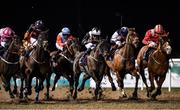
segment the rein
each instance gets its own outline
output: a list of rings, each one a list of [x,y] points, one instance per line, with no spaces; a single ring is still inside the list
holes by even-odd
[[[14,65],[19,63],[19,59],[17,62],[10,62],[6,60],[2,57],[0,55],[0,59],[6,63],[9,64],[13,65],[14,63]]]
[[[63,54],[61,52],[59,55],[63,56],[63,57],[69,61],[71,63],[73,63],[73,60],[70,59]]]

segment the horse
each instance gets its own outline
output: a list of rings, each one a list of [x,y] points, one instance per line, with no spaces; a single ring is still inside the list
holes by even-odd
[[[0,58],[0,69],[1,67],[0,72],[1,78],[4,84],[3,85],[5,89],[5,91],[9,91],[9,94],[11,98],[14,98],[14,96],[10,86],[11,86],[10,83],[11,77],[15,76],[18,73],[20,69],[19,62],[20,57],[19,56],[19,51],[21,43],[20,40],[18,36],[14,36],[9,42],[8,45],[9,45],[7,49],[4,53]]]
[[[161,95],[161,87],[166,77],[166,74],[168,70],[169,66],[169,57],[171,54],[172,49],[168,38],[166,35],[166,37],[160,36],[158,40],[158,44],[157,49],[155,49],[149,57],[147,62],[143,62],[143,56],[147,48],[147,46],[143,46],[140,50],[138,54],[137,59],[138,68],[139,72],[142,77],[143,81],[146,86],[147,92],[147,96],[154,100],[154,98],[155,100],[157,95]],[[151,85],[149,89],[144,72],[145,67],[146,68],[148,68],[148,69],[150,84]],[[156,81],[157,85],[157,89],[155,90],[154,80]]]
[[[31,95],[31,87],[32,78],[35,77],[39,79],[39,83],[37,87],[35,89],[36,94],[35,101],[38,102],[39,102],[39,93],[42,89],[43,91],[43,82],[46,78],[46,84],[47,92],[46,96],[47,100],[49,97],[49,93],[50,81],[49,76],[51,71],[50,64],[50,57],[48,49],[47,50],[48,44],[48,31],[44,31],[39,34],[37,41],[37,45],[35,46],[34,47],[30,54],[26,59],[25,57],[24,64],[25,68],[24,68],[25,86],[25,91],[24,89],[25,96],[26,100],[27,99],[27,95]]]
[[[74,75],[75,87],[73,95],[73,98],[76,99],[77,97],[77,88],[79,84],[79,78],[81,73],[83,72],[85,73],[83,79],[82,83],[80,88],[84,87],[84,85],[85,81],[91,77],[92,77],[96,84],[96,88],[94,92],[95,96],[95,100],[99,100],[101,98],[102,92],[100,85],[103,77],[105,73],[107,68],[106,68],[107,66],[105,62],[105,58],[106,60],[109,55],[110,45],[110,43],[106,39],[102,39],[95,48],[91,51],[89,55],[87,55],[87,68],[86,68],[82,65],[80,65],[79,61],[81,57],[83,54],[83,52],[77,55],[74,61],[73,67]]]
[[[136,81],[135,88],[133,94],[133,98],[137,98],[137,94],[138,84],[139,74],[138,76],[137,70],[135,66],[135,49],[138,47],[139,43],[139,39],[136,32],[134,28],[129,28],[129,31],[127,36],[126,39],[125,45],[121,48],[116,50],[116,52],[115,52],[112,60],[106,60],[106,62],[108,66],[112,71],[112,72],[116,74],[117,80],[118,85],[122,94],[122,97],[127,97],[127,96],[124,90],[124,84],[123,80],[126,74],[126,73],[130,73],[132,75],[136,77]]]
[[[52,86],[52,91],[56,90],[55,89],[55,86],[57,82],[61,76],[65,77],[69,82],[70,90],[70,97],[72,97],[73,91],[74,80],[73,69],[73,62],[76,54],[81,50],[81,46],[78,40],[79,39],[74,39],[70,41],[68,41],[68,42],[65,46],[63,51],[59,53],[58,51],[54,51],[50,53],[51,59],[51,66],[52,70],[56,75],[54,81],[53,88]]]

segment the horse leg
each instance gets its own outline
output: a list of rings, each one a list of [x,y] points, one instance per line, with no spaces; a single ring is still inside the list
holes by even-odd
[[[94,96],[95,100],[99,100],[99,95],[100,85],[101,81],[98,79],[99,77],[95,75],[98,75],[98,73],[92,73],[92,77],[96,84],[96,87],[94,91],[95,97]]]
[[[149,90],[150,94],[155,88],[154,81],[154,76],[151,74],[149,74],[149,78],[151,86],[150,86]],[[150,73],[150,72],[149,71],[149,73]]]
[[[36,103],[39,102],[39,93],[42,89],[43,82],[45,78],[41,78],[43,77],[39,78],[39,82],[38,86],[35,90],[36,94],[35,101]]]
[[[123,80],[124,76],[120,75],[122,76],[120,76],[119,72],[117,75],[117,82],[119,87],[120,93],[121,93],[123,98],[126,98],[127,96],[124,90],[124,84]]]
[[[25,99],[29,99],[28,98],[27,96],[32,94],[32,92],[31,88],[32,88],[31,84],[32,80],[32,76],[29,74],[27,74],[25,78],[25,88],[24,92],[25,96]]]
[[[148,87],[149,89],[147,82],[144,71],[144,68],[140,68],[140,74],[145,85],[146,86],[147,96],[148,98],[150,95],[150,93]],[[141,67],[142,67],[142,66],[141,65]]]
[[[70,100],[73,99],[73,94],[74,86],[73,88],[74,84],[74,77],[73,76],[69,77],[68,75],[64,75],[64,76],[69,82],[69,89],[70,93],[68,97]]]
[[[110,84],[111,82],[112,91],[116,91],[116,87],[111,76],[110,72],[107,72],[107,74]]]
[[[49,72],[46,78],[46,90],[47,88],[46,96],[46,100],[49,100],[49,93],[50,83],[51,73]]]
[[[77,73],[74,73],[74,75],[75,87],[73,95],[73,98],[76,99],[77,97],[77,90],[79,83],[79,79],[81,72]]]
[[[20,96],[18,97],[23,98],[23,93],[24,87],[23,89],[24,83],[24,78],[21,78],[21,83],[20,92]]]
[[[13,93],[16,94],[17,94],[17,86],[16,77],[14,76],[13,75],[14,87]]]
[[[155,92],[152,94],[152,98],[155,99],[156,99],[157,94],[158,95],[161,95],[161,88],[164,81],[166,77],[167,76],[160,76],[158,80],[158,77],[156,80],[157,84],[157,88]]]
[[[52,89],[53,92],[55,89],[56,84],[59,79],[61,75],[60,76],[57,72],[54,80],[54,83]]]
[[[90,75],[89,74],[85,74],[84,73],[82,82],[79,88],[78,87],[78,91],[80,91],[84,90],[85,83],[87,79],[88,80],[90,77]]]
[[[6,78],[8,77],[5,78],[2,74],[1,77],[1,78],[3,82],[3,87],[4,87],[6,92],[9,91],[10,98],[14,98],[14,96],[11,90],[10,85],[10,81],[11,77]]]
[[[138,89],[138,88],[139,74],[138,76],[137,71],[135,68],[132,72],[132,75],[135,76],[136,80],[135,87],[133,94],[132,93],[133,98],[137,99],[138,97],[137,93]]]

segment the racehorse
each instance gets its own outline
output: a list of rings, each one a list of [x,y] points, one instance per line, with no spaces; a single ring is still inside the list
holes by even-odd
[[[12,92],[10,83],[11,77],[12,77],[18,73],[20,68],[19,63],[19,51],[21,43],[19,38],[18,36],[14,36],[9,42],[8,44],[9,46],[8,48],[0,58],[0,69],[1,67],[0,72],[1,78],[4,84],[3,86],[5,87],[5,91],[9,91],[10,97],[13,98],[14,98],[14,96]]]
[[[142,77],[143,81],[146,86],[147,92],[147,96],[150,97],[152,98],[150,99],[156,99],[157,94],[158,95],[161,95],[161,87],[166,77],[166,74],[168,70],[169,66],[169,57],[171,53],[172,49],[167,36],[166,37],[160,36],[158,42],[158,46],[156,50],[154,50],[150,56],[149,55],[148,62],[143,62],[143,56],[147,47],[148,46],[143,46],[140,50],[138,54],[137,59],[138,69]],[[150,84],[151,85],[149,89],[148,86],[144,72],[144,70],[147,66],[148,69]],[[155,90],[154,80],[155,80],[157,84],[157,88],[156,91],[152,91]]]
[[[136,81],[135,88],[133,94],[133,98],[137,98],[137,94],[138,84],[139,75],[137,73],[137,69],[135,67],[135,48],[137,48],[139,43],[139,39],[136,32],[134,28],[129,28],[129,30],[128,34],[126,38],[126,42],[124,46],[116,51],[113,57],[113,60],[106,60],[106,62],[110,69],[116,74],[117,80],[118,85],[122,94],[122,97],[127,97],[127,96],[124,90],[124,83],[123,81],[126,74],[126,73],[130,73],[132,75],[136,77]]]
[[[56,51],[51,52],[51,67],[53,70],[53,71],[56,75],[54,80],[54,84],[52,90],[53,91],[55,90],[55,86],[60,77],[61,76],[65,77],[69,82],[70,90],[70,97],[72,97],[73,91],[74,80],[73,69],[73,63],[76,53],[78,53],[80,51],[81,47],[79,42],[78,39],[74,39],[70,41],[67,41],[69,42],[65,45],[64,50],[65,51],[58,53],[60,52]]]
[[[106,40],[101,40],[95,48],[91,51],[89,55],[87,55],[87,68],[86,68],[82,65],[80,65],[79,61],[82,55],[83,55],[82,51],[79,55],[78,54],[74,61],[73,68],[74,73],[75,87],[73,95],[73,98],[76,99],[77,97],[77,88],[79,84],[79,78],[81,73],[84,72],[85,74],[83,78],[83,80],[80,88],[84,87],[84,85],[85,81],[91,77],[92,77],[96,84],[96,88],[94,92],[95,94],[95,99],[98,100],[101,98],[102,92],[100,85],[103,77],[106,71],[107,64],[106,66],[105,59],[108,57],[109,53],[108,55],[110,48],[110,43]]]
[[[50,81],[49,76],[51,71],[50,64],[50,57],[48,49],[47,51],[48,43],[48,31],[45,31],[40,33],[37,40],[37,44],[33,49],[30,54],[30,56],[25,59],[25,72],[24,70],[25,78],[25,97],[26,99],[28,94],[29,96],[31,93],[31,87],[32,78],[35,77],[39,79],[39,85],[35,88],[36,96],[35,101],[38,102],[39,100],[39,93],[42,89],[43,91],[43,82],[46,78],[47,95],[47,100],[49,97],[49,91]]]

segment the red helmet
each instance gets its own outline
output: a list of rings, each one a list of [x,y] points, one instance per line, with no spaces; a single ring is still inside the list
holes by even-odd
[[[6,38],[7,38],[11,37],[14,33],[14,31],[9,27],[5,27],[2,31],[2,36]]]
[[[155,33],[162,34],[164,30],[162,25],[161,24],[157,24],[159,25],[156,25],[154,29]]]

